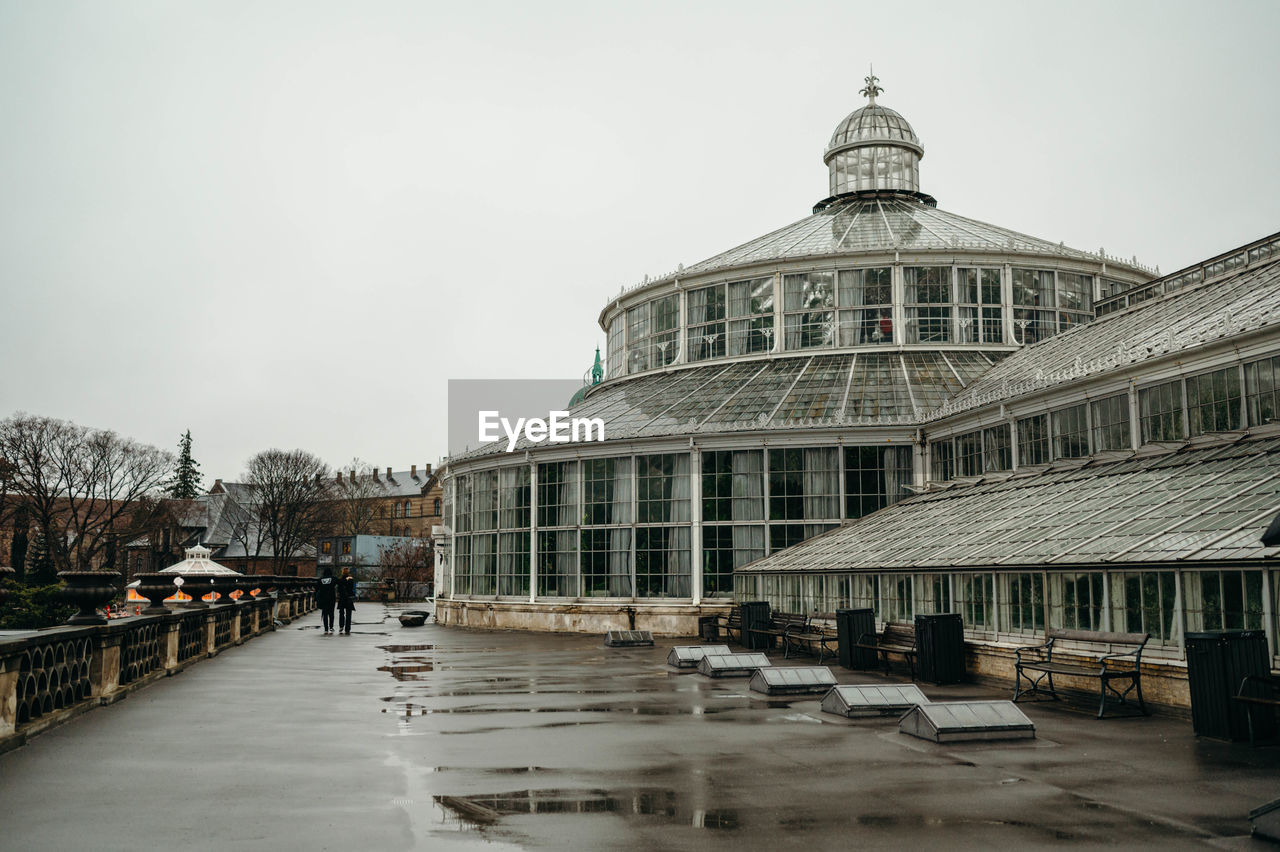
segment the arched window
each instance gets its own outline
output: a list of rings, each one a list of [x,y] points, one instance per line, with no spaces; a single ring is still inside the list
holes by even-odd
[[[394,513],[394,517],[397,518],[401,517],[401,507],[399,503],[395,503],[393,509]]]
[[[406,500],[404,504],[404,517],[410,517],[412,513],[412,505],[410,500]]]
[[[440,516],[442,512],[442,504],[440,498],[435,498],[433,506],[433,514],[436,516]]]

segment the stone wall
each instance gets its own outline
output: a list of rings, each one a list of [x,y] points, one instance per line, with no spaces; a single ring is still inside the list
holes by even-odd
[[[103,625],[50,628],[0,637],[0,753],[20,746],[31,737],[98,706],[110,704],[151,683],[275,629],[275,621],[287,622],[315,608],[313,592],[308,589],[280,592],[278,597],[179,609],[167,613],[114,619]]]

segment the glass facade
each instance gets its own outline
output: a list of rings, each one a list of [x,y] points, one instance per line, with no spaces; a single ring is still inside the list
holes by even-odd
[[[732,595],[734,569],[904,498],[912,478],[912,447],[896,446],[829,446],[736,450],[709,450],[698,453],[697,469],[689,452],[610,456],[538,464],[534,483],[527,464],[456,476],[451,482],[455,505],[452,570],[455,595],[527,597],[533,582],[536,597],[687,598],[693,596],[694,558],[700,560],[703,597],[724,597]],[[700,489],[701,552],[694,554],[694,476]]]

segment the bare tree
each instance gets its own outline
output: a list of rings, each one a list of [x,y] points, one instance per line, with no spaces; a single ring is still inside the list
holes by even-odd
[[[273,573],[282,574],[286,563],[309,548],[318,537],[331,531],[335,521],[330,480],[332,473],[328,465],[312,454],[302,450],[268,449],[250,459],[245,480],[256,491],[256,514],[263,542],[270,545]]]
[[[90,429],[70,422],[20,413],[0,422],[0,453],[13,468],[11,488],[43,535],[57,570],[115,567],[117,545],[135,535],[143,523],[138,511],[142,499],[157,491],[173,470],[174,457],[165,451],[124,438],[112,431]]]
[[[339,515],[338,533],[345,536],[369,535],[375,532],[374,522],[378,506],[376,498],[382,496],[382,491],[374,479],[372,466],[358,459],[353,459],[349,467],[339,473],[334,485],[333,493]]]
[[[431,541],[420,539],[404,539],[393,546],[383,550],[381,554],[381,577],[384,582],[390,580],[394,585],[397,598],[408,598],[416,588],[430,583],[434,561],[434,553]]]

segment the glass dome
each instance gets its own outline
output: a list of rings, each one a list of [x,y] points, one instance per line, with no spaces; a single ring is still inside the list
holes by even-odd
[[[923,155],[923,148],[911,125],[897,112],[876,103],[875,98],[881,91],[876,76],[866,77],[866,87],[860,92],[868,97],[869,103],[850,114],[836,127],[824,156],[830,175],[830,194],[834,196],[856,191],[877,190],[919,192],[919,161]]]

